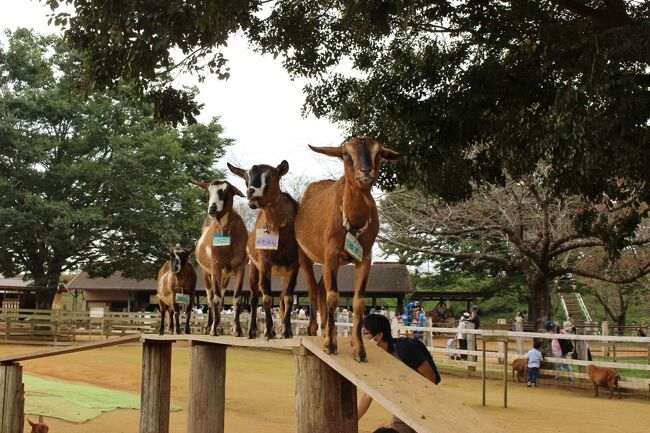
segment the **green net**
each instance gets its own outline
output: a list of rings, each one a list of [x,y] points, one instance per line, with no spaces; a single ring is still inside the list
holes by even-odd
[[[140,409],[140,396],[135,394],[107,389],[95,386],[74,384],[50,380],[24,374],[23,379],[25,387],[25,413],[30,415],[52,417],[75,423],[83,423],[97,417],[103,413],[117,409]],[[177,411],[181,408],[172,404],[171,411]]]

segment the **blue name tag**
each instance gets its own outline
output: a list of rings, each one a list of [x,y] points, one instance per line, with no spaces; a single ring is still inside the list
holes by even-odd
[[[356,238],[352,234],[348,232],[346,235],[344,247],[346,252],[353,258],[357,261],[361,261],[363,256],[363,248]]]
[[[185,294],[178,293],[175,295],[175,299],[176,303],[184,304],[188,304],[190,300],[190,299],[189,295]]]
[[[229,246],[231,243],[231,236],[227,234],[215,234],[212,239],[212,246]]]

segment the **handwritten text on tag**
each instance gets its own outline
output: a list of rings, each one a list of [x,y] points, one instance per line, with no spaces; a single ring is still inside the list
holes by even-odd
[[[279,231],[272,231],[268,232],[263,229],[257,229],[256,232],[255,249],[278,250],[279,238]]]
[[[358,241],[349,231],[346,235],[344,247],[346,252],[352,256],[356,261],[361,261],[363,256],[363,248]]]

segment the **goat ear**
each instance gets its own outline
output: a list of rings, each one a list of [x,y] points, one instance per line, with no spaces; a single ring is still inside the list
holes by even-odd
[[[318,147],[310,145],[309,144],[310,149],[315,152],[334,157],[342,158],[343,151],[342,146],[334,147]]]
[[[245,197],[245,196],[239,189],[232,185],[229,186],[233,189],[232,190],[233,194],[241,197]]]
[[[207,190],[209,184],[207,183],[202,182],[194,180],[191,180],[191,183],[202,188],[202,189]]]
[[[43,422],[43,417],[41,416],[39,416],[39,423],[42,424],[43,424],[44,420]]]
[[[29,421],[29,418],[26,418],[28,422],[31,427],[34,427],[38,424],[33,423],[30,419]]]
[[[289,168],[289,163],[285,160],[283,160],[277,167],[278,172],[278,176],[281,177],[285,175],[288,172]]]
[[[380,155],[382,159],[387,160],[398,160],[404,158],[404,154],[382,146],[380,150]]]
[[[244,170],[233,165],[229,163],[227,163],[227,165],[230,171],[237,176],[243,178],[245,178],[245,170]]]
[[[168,251],[171,253],[174,249],[174,248],[173,244],[168,242],[166,246],[167,246]]]

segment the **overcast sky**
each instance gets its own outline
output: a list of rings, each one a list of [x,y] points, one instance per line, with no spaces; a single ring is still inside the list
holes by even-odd
[[[339,161],[316,154],[308,149],[307,144],[322,146],[332,146],[340,144],[344,138],[344,132],[325,119],[317,119],[313,116],[302,118],[301,109],[304,99],[302,88],[305,81],[292,81],[282,67],[281,62],[269,56],[262,56],[249,50],[245,40],[240,37],[233,37],[225,51],[225,55],[229,60],[231,76],[228,81],[220,81],[209,75],[204,82],[199,84],[192,76],[181,76],[179,84],[195,84],[200,88],[199,101],[205,105],[198,120],[205,122],[216,116],[220,118],[226,136],[236,141],[218,167],[226,170],[226,161],[246,167],[261,163],[277,166],[284,158],[290,163],[290,176],[315,179],[337,177],[342,173],[342,167]],[[0,16],[0,28],[4,30],[19,27],[33,28],[41,33],[58,33],[57,27],[47,25],[47,16],[51,11],[36,0],[3,0],[3,10]],[[240,186],[240,180],[230,175],[229,179]],[[0,40],[5,41],[4,31]]]

